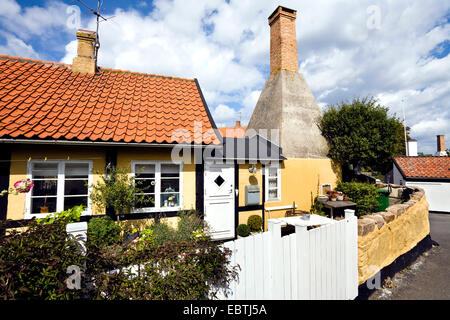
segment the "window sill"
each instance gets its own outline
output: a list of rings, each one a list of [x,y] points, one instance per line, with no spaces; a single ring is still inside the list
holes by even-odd
[[[140,213],[165,212],[179,211],[184,209],[180,206],[176,206],[174,207],[170,207],[154,208],[131,209],[131,213]]]

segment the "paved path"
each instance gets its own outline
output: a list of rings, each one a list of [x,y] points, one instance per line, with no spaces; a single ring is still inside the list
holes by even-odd
[[[418,299],[422,300],[435,299],[450,299],[450,214],[444,214],[430,213],[431,239],[440,245],[435,246],[416,260],[410,267],[395,275],[392,281],[392,286],[388,285],[372,294],[369,300],[384,299],[395,300]]]

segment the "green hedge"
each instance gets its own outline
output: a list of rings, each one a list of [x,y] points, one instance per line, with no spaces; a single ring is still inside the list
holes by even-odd
[[[378,194],[376,186],[372,184],[356,182],[339,182],[337,186],[336,190],[341,191],[348,196],[349,200],[357,203],[356,208],[356,213],[357,217],[369,214],[375,211],[378,206],[378,202],[377,200]]]

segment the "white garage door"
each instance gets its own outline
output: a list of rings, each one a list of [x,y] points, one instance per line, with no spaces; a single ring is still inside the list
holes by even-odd
[[[412,186],[416,186],[424,189],[429,206],[429,211],[435,211],[450,212],[450,183],[430,182],[423,182],[407,181],[405,185]]]

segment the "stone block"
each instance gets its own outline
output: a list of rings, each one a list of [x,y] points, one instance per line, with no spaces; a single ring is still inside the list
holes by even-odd
[[[386,208],[387,213],[388,212],[390,212],[396,215],[396,216],[400,216],[406,209],[408,206],[409,205],[401,204],[396,204]]]
[[[363,219],[358,219],[358,236],[363,236],[371,232],[375,229],[375,224],[376,224],[374,220],[365,218],[361,218]]]
[[[374,221],[376,221],[375,222],[377,226],[380,230],[385,223],[384,219],[380,214],[376,213],[377,214],[369,215],[364,216],[364,218],[370,219]]]
[[[388,223],[394,220],[396,216],[396,215],[391,212],[380,212],[382,213],[377,213],[382,216],[386,224],[387,223]]]

